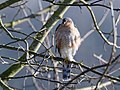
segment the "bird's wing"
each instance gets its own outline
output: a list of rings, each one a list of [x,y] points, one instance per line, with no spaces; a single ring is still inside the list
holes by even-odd
[[[59,38],[58,35],[59,37],[58,32],[59,32],[58,29],[59,28],[61,24],[59,24],[56,29],[55,32],[56,45],[55,48],[55,52],[56,54],[57,50],[61,57],[60,50],[60,49],[58,45],[58,40]],[[61,41],[60,39],[59,41]]]

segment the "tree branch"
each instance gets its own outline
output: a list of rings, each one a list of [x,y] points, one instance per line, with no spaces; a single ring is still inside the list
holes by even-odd
[[[9,0],[5,2],[0,4],[0,10],[1,10],[17,2],[21,1],[23,0]]]
[[[63,17],[64,13],[68,10],[70,6],[59,6],[59,7],[49,19],[45,25],[41,28],[41,32],[38,33],[38,34],[34,37],[40,41],[41,42],[39,42],[35,40],[33,41],[29,48],[31,51],[36,52],[37,52],[41,45],[41,44],[44,40],[50,31],[59,20],[59,19]],[[1,79],[3,79],[4,81],[7,80],[2,78],[9,77],[13,77],[22,69],[24,69],[22,68],[26,65],[19,63],[15,63],[17,64],[14,64],[11,66],[5,71],[0,75]],[[26,62],[26,54],[25,54],[19,58],[19,62],[20,61]],[[71,4],[75,1],[77,0],[64,0],[63,3],[66,3]],[[30,56],[32,56],[31,54]]]

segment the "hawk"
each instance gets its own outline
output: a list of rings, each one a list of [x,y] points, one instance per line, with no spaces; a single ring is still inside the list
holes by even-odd
[[[73,21],[71,20],[73,19],[66,17],[68,18],[65,18],[63,19],[61,24],[56,28],[55,34],[56,44],[56,48],[57,48],[59,53],[61,57],[65,59],[65,61],[63,63],[63,80],[67,81],[70,80],[70,72],[71,64],[68,62],[66,61],[74,61],[74,60],[73,58],[76,53],[76,52],[78,49],[81,43],[80,34],[78,30],[75,26]]]

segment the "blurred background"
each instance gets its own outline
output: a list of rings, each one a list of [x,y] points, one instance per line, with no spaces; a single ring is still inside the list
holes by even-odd
[[[99,59],[94,56],[101,56],[105,61],[106,62],[108,62],[111,54],[112,47],[113,46],[107,45],[95,29],[82,43],[79,49],[74,58],[77,62],[82,62],[86,65],[90,67],[98,65],[105,63],[103,62],[101,63]],[[24,0],[22,1],[12,5],[11,6],[4,9],[0,10],[0,14],[2,18],[4,24],[26,17],[32,14],[35,14],[40,11],[52,4],[46,1],[38,0]],[[69,8],[69,10],[65,13],[64,17],[69,17],[73,20],[81,35],[81,37],[84,37],[89,31],[93,30],[94,25],[90,14],[88,10],[85,6],[73,6]],[[39,31],[40,29],[47,20],[53,13],[54,10],[53,10],[31,19],[27,21],[17,25],[13,27],[8,27],[8,30],[14,30],[22,32],[28,34]],[[103,19],[101,18],[106,17],[100,26],[101,31],[105,33],[109,33],[112,31],[113,27],[112,21],[111,10],[107,8],[100,6],[91,6],[92,9],[96,17],[98,23]],[[31,78],[23,78],[19,79],[13,79],[8,82],[11,87],[17,88],[17,90],[38,90],[35,85],[35,81]],[[5,56],[17,59],[24,54],[21,52],[0,48],[0,56]],[[54,86],[54,83],[48,83],[47,81],[41,80],[39,81],[37,80],[39,88],[39,90],[52,90]],[[9,44],[12,41],[5,32],[1,29],[0,30],[0,43],[1,45],[5,44]],[[52,44],[52,35],[54,34],[56,27],[61,23],[61,19],[54,27],[49,34],[44,43],[49,48]],[[14,61],[11,61],[7,59],[3,59],[5,61],[9,63],[7,64],[0,63],[0,72],[1,73],[6,70],[10,65],[14,63]],[[92,81],[94,82],[84,82],[76,85],[77,88],[80,88],[96,84],[95,80]],[[30,73],[29,68],[25,67],[22,71],[19,72],[16,76],[28,75]],[[100,1],[95,4],[98,4],[105,5],[110,7],[110,3],[109,5],[110,0],[98,0],[98,1]],[[111,85],[107,87],[110,90],[119,90],[120,86],[119,84],[114,84],[113,86]],[[120,8],[120,1],[118,0],[112,0],[113,2],[113,7],[117,9]],[[22,42],[17,42],[19,43],[14,43],[10,45],[25,48],[25,44]],[[12,32],[14,36],[21,38],[25,37],[25,36],[18,33]],[[117,35],[120,36],[120,23],[118,23],[117,26]],[[110,72],[120,68],[120,66],[118,62]],[[119,12],[114,10],[115,17],[116,21],[120,13]],[[55,52],[55,47],[56,46],[52,47],[52,52],[57,56],[59,56],[59,54]],[[39,49],[38,53],[44,52],[45,48],[43,46]],[[120,49],[117,48],[114,57],[120,54]],[[103,34],[107,37],[109,37],[108,41],[113,41],[111,36],[108,35],[110,34]],[[119,69],[118,71],[112,74],[114,76],[119,76],[120,74]],[[117,44],[119,47],[120,43],[120,39],[118,36],[117,40]],[[31,39],[26,40],[28,41],[29,45],[30,45],[33,40]],[[97,0],[91,0],[87,3],[92,3],[96,1],[97,1]],[[6,1],[8,0],[0,0],[0,4]],[[53,77],[51,76],[52,74],[50,72],[48,77]],[[87,73],[89,74],[94,76],[94,74],[92,73]],[[55,4],[56,3],[60,0],[55,0]],[[107,89],[103,88],[102,90],[107,90]],[[37,58],[38,61],[41,58]],[[103,72],[102,70],[99,71]],[[1,87],[0,90],[2,90]],[[78,1],[80,0],[75,0]],[[35,35],[34,33],[33,36]],[[1,61],[2,62],[2,58]]]

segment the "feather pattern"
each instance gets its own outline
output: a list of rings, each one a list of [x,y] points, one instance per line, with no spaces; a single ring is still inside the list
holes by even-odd
[[[76,52],[78,49],[81,43],[80,40],[80,34],[77,28],[75,27],[73,22],[72,19],[68,18],[64,18],[62,24],[60,24],[57,28],[55,32],[56,46],[61,57],[70,61],[74,61],[74,60],[73,58],[76,53]],[[63,62],[63,78],[64,80],[68,80],[70,77],[70,69],[71,65],[69,63]]]

